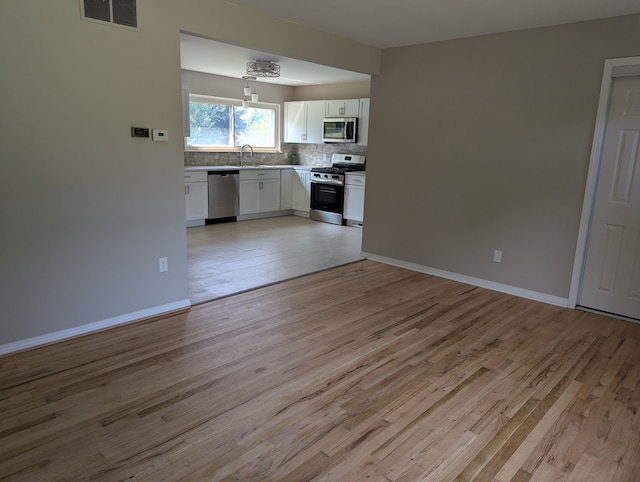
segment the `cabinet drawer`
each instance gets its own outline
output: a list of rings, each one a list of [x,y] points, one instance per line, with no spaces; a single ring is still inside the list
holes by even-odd
[[[366,175],[360,174],[353,174],[347,173],[345,177],[345,184],[347,185],[360,186],[365,186],[366,180]]]
[[[185,183],[186,182],[206,182],[208,173],[207,171],[185,171],[184,176]]]
[[[257,180],[276,179],[280,179],[280,169],[240,169],[240,180]]]

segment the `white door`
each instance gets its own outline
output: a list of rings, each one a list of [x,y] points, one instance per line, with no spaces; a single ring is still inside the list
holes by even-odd
[[[633,318],[640,319],[640,164],[640,86],[640,76],[628,77],[618,77],[613,80],[613,87],[601,157],[601,163],[597,185],[578,305],[589,308]]]

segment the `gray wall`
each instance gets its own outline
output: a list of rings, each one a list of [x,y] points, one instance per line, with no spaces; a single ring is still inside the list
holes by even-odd
[[[294,87],[263,82],[258,80],[250,82],[250,87],[256,88],[260,96],[260,101],[281,104],[287,101],[368,98],[370,94],[370,81]],[[233,78],[182,69],[182,83],[192,93],[239,99],[242,99],[242,90],[245,85],[245,81],[239,78]]]
[[[122,319],[136,313],[182,302],[188,298],[183,183],[183,151],[181,111],[180,30],[192,32],[232,43],[366,73],[377,73],[381,51],[236,7],[220,0],[141,1],[139,32],[80,20],[79,1],[3,0],[0,4],[0,157],[3,166],[0,178],[0,307],[0,346],[93,323]],[[169,143],[130,138],[130,126],[169,129]],[[168,256],[169,272],[158,273],[158,257]]]
[[[3,0],[0,4],[0,153],[3,165],[0,180],[0,347],[14,342],[183,301],[187,296],[186,249],[183,197],[179,36],[181,30],[249,48],[379,76],[373,77],[364,249],[375,253],[566,297],[602,67],[603,58],[640,54],[636,42],[640,16],[384,51],[382,72],[379,50],[266,16],[219,0],[141,1],[141,30],[136,32],[79,20],[79,1]],[[163,144],[129,137],[131,125],[169,129],[169,142]],[[493,248],[504,249],[504,263],[495,266],[490,260]],[[159,256],[169,257],[169,273],[158,274]]]
[[[378,255],[564,298],[568,294],[604,60],[610,58],[640,55],[640,15],[383,50],[381,74],[372,78],[371,105],[363,250]],[[492,262],[493,249],[503,250],[502,264]]]
[[[243,89],[246,85],[245,81],[239,78],[233,78],[186,70],[182,70],[182,78],[183,86],[187,87],[190,93],[238,99],[242,99],[243,95]],[[256,88],[261,102],[265,102],[277,104],[281,104],[286,101],[294,100],[295,96],[295,87],[285,86],[256,81],[251,81],[249,87]]]
[[[370,98],[370,81],[363,81],[361,82],[354,82],[348,83],[304,86],[296,87],[295,92],[295,100],[314,100],[337,99]]]

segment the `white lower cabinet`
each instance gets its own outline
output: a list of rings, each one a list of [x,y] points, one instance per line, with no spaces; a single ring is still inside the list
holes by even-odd
[[[293,179],[295,172],[290,169],[282,169],[280,172],[280,210],[288,210],[292,209],[293,187]]]
[[[295,170],[293,180],[293,191],[292,206],[294,210],[298,211],[309,212],[310,210],[310,181],[311,175],[309,170]]]
[[[345,176],[345,186],[344,209],[343,217],[348,220],[360,222],[363,222],[366,174],[355,174],[347,173]]]
[[[207,171],[198,172],[185,172],[184,176],[185,180],[184,193],[185,191],[185,213],[186,221],[192,221],[205,220],[208,216],[208,196]]]
[[[253,214],[280,210],[280,169],[251,169],[249,170],[240,170],[239,192],[240,202],[240,214]]]

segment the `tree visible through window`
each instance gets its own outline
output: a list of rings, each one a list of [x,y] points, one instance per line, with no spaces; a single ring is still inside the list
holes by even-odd
[[[275,150],[277,146],[277,105],[253,103],[248,107],[242,107],[241,102],[191,94],[189,103],[190,135],[187,139],[187,147],[197,149],[232,150],[245,144],[249,144],[257,149]]]

